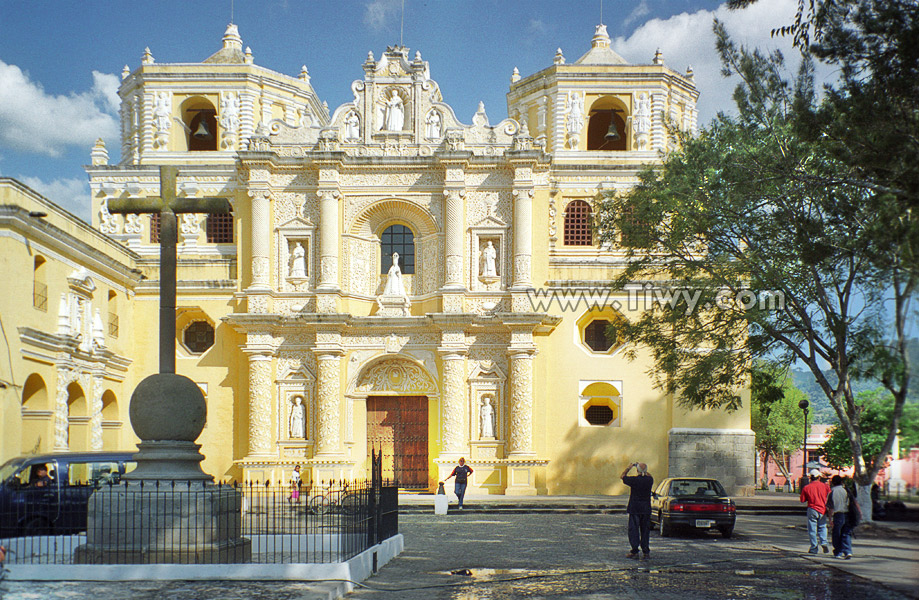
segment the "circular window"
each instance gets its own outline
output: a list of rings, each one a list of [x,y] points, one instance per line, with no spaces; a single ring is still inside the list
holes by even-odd
[[[614,344],[614,338],[609,337],[607,331],[611,323],[609,320],[594,320],[584,328],[584,343],[592,350],[598,352],[607,352]]]
[[[585,413],[585,420],[592,425],[604,426],[610,424],[614,418],[614,413],[611,407],[607,405],[593,405],[586,408]]]
[[[183,336],[184,345],[193,353],[202,353],[209,349],[214,343],[214,328],[206,321],[197,321],[190,324],[185,330]]]

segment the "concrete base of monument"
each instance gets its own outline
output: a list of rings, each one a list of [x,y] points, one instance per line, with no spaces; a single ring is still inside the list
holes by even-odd
[[[245,563],[251,561],[251,541],[241,536],[242,494],[232,488],[185,481],[173,483],[144,481],[95,491],[89,501],[86,543],[74,549],[74,562],[81,564],[121,564],[168,563],[182,564]]]

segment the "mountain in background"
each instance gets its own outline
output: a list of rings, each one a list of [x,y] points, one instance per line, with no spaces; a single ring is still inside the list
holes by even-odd
[[[810,418],[814,424],[836,424],[838,420],[836,414],[822,389],[817,385],[815,377],[811,371],[791,368],[790,372],[795,386],[807,395],[810,405]],[[910,392],[907,399],[908,402],[919,402],[919,338],[913,338],[908,341],[909,354],[912,374],[910,385]],[[861,392],[874,390],[883,386],[878,380],[854,380],[852,386],[856,395]],[[837,382],[835,374],[828,370],[825,373],[832,386]]]

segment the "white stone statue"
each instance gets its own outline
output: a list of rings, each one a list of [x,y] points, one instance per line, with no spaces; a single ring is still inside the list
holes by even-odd
[[[292,252],[290,268],[289,273],[289,277],[294,278],[303,278],[307,277],[305,257],[305,251],[300,242],[296,242],[295,246]]]
[[[302,403],[302,399],[298,396],[293,399],[293,403],[291,407],[290,420],[290,438],[306,439],[305,420],[305,407]]]
[[[168,138],[171,126],[171,96],[169,92],[160,92],[155,94],[155,104],[153,112],[153,124],[156,130],[154,138],[155,146],[159,148],[165,147],[168,143]]]
[[[569,97],[569,109],[567,119],[567,124],[569,139],[569,147],[575,149],[578,147],[580,136],[584,126],[583,97],[579,93],[572,92]]]
[[[240,102],[237,94],[233,92],[225,92],[221,94],[221,105],[220,124],[222,131],[221,139],[221,144],[224,149],[229,149],[234,147],[235,143],[235,137],[240,125]]]
[[[633,122],[634,131],[637,136],[641,136],[650,134],[651,126],[651,104],[650,99],[647,93],[641,93],[638,98]]]
[[[481,438],[495,438],[494,415],[494,410],[489,396],[485,396],[483,399],[483,403],[480,409],[481,431]]]
[[[344,131],[344,140],[356,140],[360,138],[360,120],[358,114],[354,111],[350,111],[344,121],[345,128]]]
[[[497,260],[497,252],[492,243],[492,241],[488,241],[485,247],[482,251],[482,256],[483,262],[481,276],[486,277],[497,277],[497,270],[496,266]]]
[[[384,114],[384,129],[391,131],[402,131],[404,123],[404,107],[402,99],[394,89],[390,98],[385,101]]]
[[[440,112],[432,109],[428,114],[426,121],[426,138],[431,140],[438,139],[442,136],[442,118]]]
[[[399,253],[393,253],[392,258],[392,265],[388,271],[387,280],[383,294],[383,296],[398,297],[407,297],[402,278],[402,273],[398,263],[399,257]]]

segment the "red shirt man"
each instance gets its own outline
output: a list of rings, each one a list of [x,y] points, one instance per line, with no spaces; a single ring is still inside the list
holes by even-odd
[[[813,468],[809,473],[811,481],[801,491],[800,500],[807,503],[807,515],[810,546],[809,552],[815,555],[818,551],[818,546],[822,546],[824,553],[828,552],[826,508],[826,502],[831,488],[824,482],[820,480],[820,471]]]

